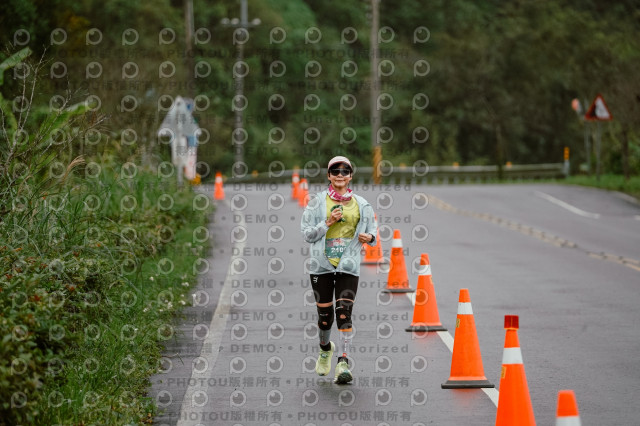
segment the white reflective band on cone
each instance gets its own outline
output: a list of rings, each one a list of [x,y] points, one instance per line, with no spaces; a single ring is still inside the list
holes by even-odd
[[[473,314],[472,310],[472,306],[470,302],[459,302],[458,305],[457,315],[471,315]]]
[[[216,177],[215,180],[216,183],[222,182],[222,177]]]
[[[392,242],[392,248],[402,248],[402,240],[400,238],[396,239],[394,238]]]
[[[560,417],[556,419],[556,426],[581,426],[581,421],[579,416],[571,416],[569,417]]]
[[[431,275],[431,270],[430,265],[419,265],[418,272],[418,274],[422,276],[427,275]]]
[[[523,364],[522,353],[520,347],[513,347],[509,348],[504,348],[502,363],[503,365],[514,364]]]

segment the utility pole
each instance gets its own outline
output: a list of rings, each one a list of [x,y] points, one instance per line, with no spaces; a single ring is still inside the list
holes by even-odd
[[[379,165],[382,159],[382,150],[378,138],[378,133],[380,126],[381,115],[377,105],[380,89],[380,84],[378,72],[379,56],[379,45],[378,41],[379,25],[379,4],[380,0],[371,0],[372,13],[371,20],[371,31],[370,40],[371,62],[370,117],[371,125],[372,150],[373,170],[373,180],[374,184],[381,184]]]
[[[248,29],[256,26],[260,24],[260,19],[256,18],[249,22],[248,19],[248,4],[247,0],[240,0],[240,19],[236,18],[230,19],[224,17],[221,22],[223,26],[231,27],[236,29],[241,28],[245,30],[243,36],[248,37]],[[237,135],[244,129],[243,120],[243,108],[235,107],[234,131],[232,134],[232,141],[234,152],[234,167],[244,164],[244,150],[243,143],[238,143],[236,139]],[[236,98],[242,98],[244,91],[244,76],[240,73],[236,73],[235,78],[235,90]],[[237,49],[236,64],[244,60],[244,44],[247,40],[237,41]],[[236,39],[234,34],[234,41]]]
[[[238,166],[244,163],[244,146],[236,141],[237,134],[235,131],[244,127],[243,116],[243,108],[235,108],[234,133],[232,136],[234,147],[234,164],[238,165]],[[241,0],[240,23],[240,28],[246,29],[247,25],[247,11],[248,7],[247,0]],[[236,72],[235,80],[236,96],[240,97],[243,96],[244,90],[244,79],[239,72]],[[244,61],[244,41],[238,43],[236,63]]]
[[[194,97],[195,89],[194,87],[195,83],[194,79],[195,71],[193,46],[194,26],[193,4],[193,0],[184,0],[185,35],[185,62],[187,70],[187,95],[192,98]]]

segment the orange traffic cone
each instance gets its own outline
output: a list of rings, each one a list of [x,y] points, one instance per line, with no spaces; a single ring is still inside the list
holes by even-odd
[[[484,373],[479,344],[477,336],[475,323],[468,289],[460,289],[452,358],[451,371],[449,380],[440,386],[445,389],[456,388],[494,388],[494,384],[490,383],[485,376]]]
[[[387,287],[382,291],[389,293],[402,293],[413,292],[414,290],[409,287],[409,281],[403,251],[402,242],[399,229],[395,229],[394,232],[390,260],[390,267],[387,280]]]
[[[581,421],[579,415],[575,394],[573,390],[561,390],[558,394],[557,412],[556,419],[556,426],[581,426]]]
[[[309,200],[308,183],[306,178],[302,178],[299,185],[300,186],[299,193],[299,199],[298,199],[300,208],[301,207],[306,207],[308,203]]]
[[[376,245],[372,247],[371,245],[365,244],[365,254],[361,264],[376,264],[383,263],[384,261],[382,246],[380,239],[380,234],[378,229],[376,237]],[[377,221],[377,214],[374,213],[375,220]]]
[[[292,200],[298,200],[299,198],[300,180],[298,171],[294,171],[292,175],[292,191],[291,196]]]
[[[215,178],[214,195],[214,199],[217,200],[223,200],[225,197],[223,185],[223,181],[222,177],[221,172],[216,172]]]
[[[412,323],[409,327],[404,330],[408,331],[446,331],[447,329],[441,324],[438,311],[434,286],[432,281],[430,264],[428,254],[422,253],[420,261],[420,268],[415,298],[415,304]]]
[[[517,333],[519,326],[519,318],[515,315],[505,315],[505,326],[506,332],[499,392],[499,397],[497,409],[496,426],[517,425],[527,426],[536,424],[530,398],[522,356]]]

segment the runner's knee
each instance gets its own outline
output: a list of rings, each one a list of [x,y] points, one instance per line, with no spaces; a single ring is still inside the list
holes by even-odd
[[[336,315],[336,322],[339,330],[343,330],[352,329],[352,324],[351,315],[353,304],[353,300],[344,299],[340,299],[336,301],[336,307],[335,311]]]
[[[319,329],[324,330],[330,330],[333,324],[334,318],[334,311],[332,303],[330,306],[317,306],[318,316],[318,325]]]

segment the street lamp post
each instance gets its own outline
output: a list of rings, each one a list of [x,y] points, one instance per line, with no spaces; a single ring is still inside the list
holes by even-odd
[[[248,29],[256,26],[260,24],[260,19],[256,18],[249,22],[248,19],[248,5],[247,0],[241,0],[241,8],[240,19],[236,18],[231,19],[225,18],[220,21],[223,26],[235,28],[239,37],[245,38],[237,41],[237,56],[236,64],[243,61],[244,57],[244,44],[248,39]],[[244,149],[241,145],[245,142],[238,143],[238,136],[242,137],[243,123],[243,107],[238,107],[234,105],[235,112],[234,131],[232,134],[232,141],[234,149],[234,171],[237,167],[241,167],[244,162]],[[244,92],[244,75],[236,71],[235,80],[235,99],[241,99]],[[234,31],[234,40],[236,40],[236,34]],[[232,69],[236,69],[235,63]]]

